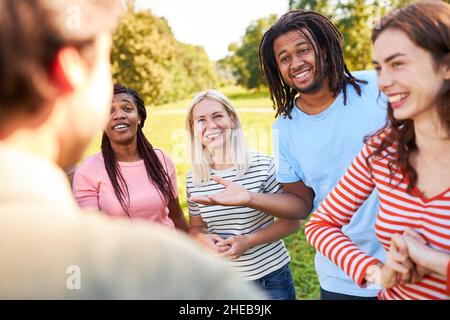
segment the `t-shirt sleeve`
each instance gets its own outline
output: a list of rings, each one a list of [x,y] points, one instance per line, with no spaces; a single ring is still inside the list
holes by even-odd
[[[382,110],[386,111],[387,107],[387,99],[386,95],[379,90],[377,82],[377,76],[375,70],[366,70],[362,71],[353,72],[353,74],[356,78],[361,79],[367,81],[367,86],[372,96],[376,102],[375,104],[369,104],[369,106],[373,105]]]
[[[307,241],[315,248],[338,266],[361,287],[366,285],[364,278],[367,268],[379,260],[362,251],[342,230],[344,226],[349,224],[353,216],[373,192],[375,185],[370,169],[366,162],[371,152],[367,144],[357,156],[333,190],[327,196],[316,211],[312,215],[305,227],[305,233]]]
[[[198,204],[190,200],[191,196],[190,189],[189,185],[187,183],[186,192],[186,196],[188,205],[188,209],[189,215],[195,216],[199,216],[200,214],[200,212]]]
[[[169,156],[164,152],[158,149],[159,150],[155,150],[164,168],[168,174],[173,191],[173,195],[175,199],[178,197],[178,186],[177,181],[176,168],[173,162]]]
[[[87,164],[83,164],[76,169],[73,180],[73,193],[76,200],[80,207],[87,210],[99,210],[99,184],[96,180],[97,175],[91,166]]]
[[[276,175],[275,162],[273,158],[270,161],[267,173],[267,176],[262,187],[263,191],[263,193],[274,193],[281,192],[281,186],[277,180]]]
[[[276,175],[276,179],[281,183],[292,183],[296,182],[303,181],[303,173],[298,166],[294,166],[293,162],[295,157],[288,151],[285,140],[280,135],[280,130],[274,125],[272,132],[272,145],[274,150],[274,154]]]
[[[381,93],[378,88],[377,81],[377,76],[375,71],[367,71],[366,74],[366,81],[368,82],[368,86],[372,93],[375,97],[385,98],[383,94],[382,96]]]

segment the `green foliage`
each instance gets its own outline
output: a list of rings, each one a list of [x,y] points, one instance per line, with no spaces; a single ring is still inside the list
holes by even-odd
[[[203,47],[195,46],[181,43],[176,40],[166,20],[155,16],[149,11],[134,12],[131,7],[124,16],[113,38],[113,45],[111,57],[112,61],[112,69],[114,81],[127,85],[137,90],[143,97],[147,104],[160,104],[178,100],[185,97],[193,92],[216,86],[218,82],[215,66],[209,59]]]
[[[296,289],[296,295],[298,300],[316,300],[320,298],[320,288],[317,274],[315,270],[315,249],[310,246],[305,237],[304,227],[307,221],[302,221],[300,230],[284,239],[286,246],[291,257],[291,268]]]
[[[411,0],[348,0],[340,1],[318,0],[289,0],[289,9],[296,9],[313,10],[321,13],[331,19],[340,31],[344,37],[343,46],[344,58],[350,70],[372,69],[372,65],[371,60],[372,54],[371,33],[373,28],[379,23],[379,19],[392,9],[403,7],[415,1]]]
[[[333,12],[332,10],[332,6],[331,1],[315,0],[289,0],[289,9],[300,9],[304,10],[311,11],[311,10],[319,12],[327,16],[331,16]]]
[[[259,59],[258,54],[260,41],[264,33],[277,21],[277,15],[271,15],[268,17],[259,19],[254,22],[247,28],[240,44],[233,43],[229,45],[229,50],[232,54],[218,62],[222,67],[231,69],[237,80],[237,84],[244,86],[249,89],[258,88],[263,85],[263,82],[259,67]]]
[[[374,11],[376,7],[371,5],[366,5],[366,0],[352,0],[354,1],[343,2],[339,2],[336,7],[335,24],[342,34],[344,39],[343,46],[344,57],[348,67],[351,70],[359,70],[370,69],[372,66],[371,60],[372,56],[371,34],[373,18],[377,12]]]
[[[344,38],[343,48],[344,54],[348,67],[352,70],[366,69],[371,68],[371,45],[370,38],[371,30],[376,22],[376,18],[385,13],[386,1],[379,5],[377,0],[369,2],[364,0],[346,1],[312,0],[289,0],[289,9],[301,9],[318,11],[331,19],[342,33]],[[218,63],[222,69],[227,69],[231,70],[236,78],[238,84],[250,89],[255,88],[259,88],[263,83],[259,68],[258,51],[260,41],[265,31],[276,22],[277,17],[273,15],[266,18],[262,18],[252,23],[247,29],[240,44],[231,43],[228,50],[232,53]],[[409,0],[397,0],[403,3]]]

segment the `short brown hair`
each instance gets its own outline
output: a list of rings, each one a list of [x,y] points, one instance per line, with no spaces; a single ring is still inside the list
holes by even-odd
[[[18,111],[33,112],[52,94],[48,83],[48,74],[56,53],[64,46],[74,46],[82,52],[89,51],[97,34],[102,31],[113,31],[123,8],[123,1],[117,0],[2,0],[0,4],[0,122],[5,120],[6,116],[12,112]]]

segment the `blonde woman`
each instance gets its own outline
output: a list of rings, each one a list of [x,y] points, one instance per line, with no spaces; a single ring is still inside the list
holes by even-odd
[[[289,265],[290,259],[282,238],[298,230],[300,218],[305,218],[312,208],[312,203],[293,194],[282,192],[281,187],[275,179],[275,166],[272,158],[263,154],[249,152],[236,111],[227,97],[215,90],[206,90],[195,96],[188,110],[186,125],[190,147],[192,169],[187,178],[187,191],[190,219],[189,232],[202,246],[230,260],[230,264],[247,280],[254,281],[273,299],[295,299],[295,289]]]

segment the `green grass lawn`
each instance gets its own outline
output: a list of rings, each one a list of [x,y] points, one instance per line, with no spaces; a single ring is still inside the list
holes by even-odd
[[[187,217],[187,207],[185,191],[185,178],[189,168],[187,149],[185,125],[185,111],[189,105],[190,99],[174,103],[148,108],[148,115],[144,130],[145,134],[155,148],[161,148],[169,154],[176,165],[177,170],[179,199],[182,207]],[[247,141],[252,150],[271,155],[271,128],[275,114],[267,91],[251,92],[238,87],[231,87],[220,90],[231,99],[238,112]],[[292,259],[291,265],[294,277],[298,299],[319,299],[319,286],[314,267],[314,251],[306,241],[303,230],[304,222],[302,228],[296,233],[284,239]],[[84,157],[99,152],[100,144],[100,134],[90,145]]]

